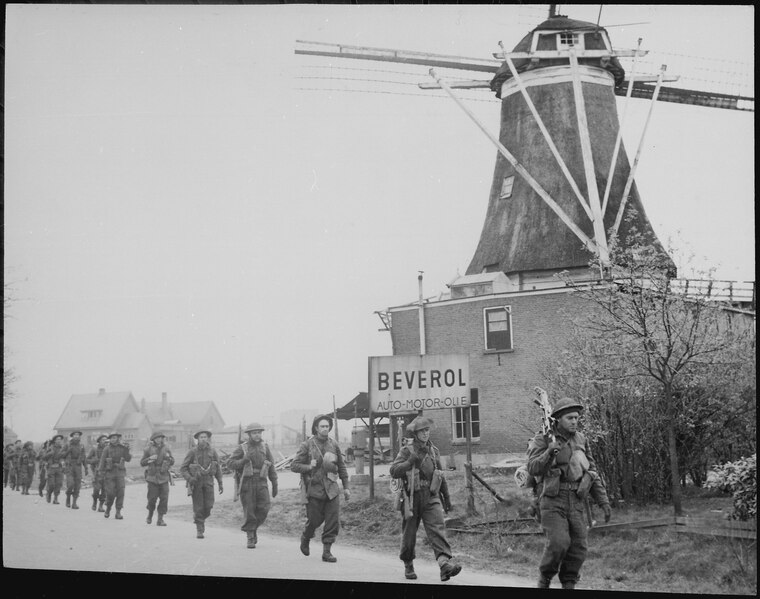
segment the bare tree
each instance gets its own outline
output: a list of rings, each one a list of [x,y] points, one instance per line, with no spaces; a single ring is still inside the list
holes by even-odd
[[[730,372],[742,367],[751,356],[747,355],[749,347],[754,347],[754,319],[735,315],[728,305],[717,301],[700,292],[685,293],[673,288],[671,274],[668,270],[669,261],[661,248],[645,244],[634,237],[619,245],[614,238],[611,245],[611,265],[605,265],[605,279],[590,285],[565,278],[579,298],[592,304],[587,318],[576,322],[588,359],[582,361],[586,369],[585,380],[593,385],[614,383],[615,392],[607,400],[629,391],[640,394],[639,408],[649,411],[641,416],[659,419],[664,433],[664,448],[670,471],[670,495],[676,515],[683,515],[681,485],[684,475],[679,458],[677,432],[690,396],[683,390],[694,389],[694,381],[705,378],[706,373]],[[650,388],[656,389],[655,401],[645,401]]]

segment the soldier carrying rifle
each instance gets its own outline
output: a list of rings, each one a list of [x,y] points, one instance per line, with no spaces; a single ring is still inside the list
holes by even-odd
[[[277,497],[278,489],[278,480],[271,451],[266,443],[262,440],[263,426],[255,422],[248,425],[245,430],[248,436],[248,440],[235,449],[228,463],[230,468],[236,471],[236,499],[238,494],[238,488],[244,516],[244,522],[240,529],[247,534],[247,548],[255,548],[258,540],[257,535],[257,530],[266,520],[271,504],[267,480],[272,482],[271,498]]]
[[[104,515],[105,519],[110,517],[111,509],[115,501],[115,519],[123,519],[121,512],[123,507],[125,492],[126,467],[125,463],[131,461],[132,457],[129,445],[121,442],[122,434],[115,431],[109,434],[109,443],[102,452],[98,468],[103,474],[106,493],[106,509]]]
[[[223,482],[222,473],[217,452],[210,445],[211,431],[203,430],[195,433],[194,437],[197,441],[197,445],[189,450],[180,469],[181,474],[187,482],[188,490],[188,495],[192,496],[194,519],[196,526],[196,538],[203,539],[205,531],[205,521],[210,515],[214,502],[214,489],[213,482],[215,477],[218,483],[219,494],[223,494]]]
[[[587,501],[589,493],[603,509],[606,523],[610,518],[610,505],[585,436],[578,431],[578,421],[583,409],[582,404],[570,398],[561,398],[546,417],[546,427],[531,440],[528,450],[528,474],[535,479],[540,509],[540,521],[546,537],[544,552],[540,562],[538,588],[549,588],[553,577],[558,574],[563,589],[574,589],[579,577],[579,572],[587,553],[587,538],[589,526]],[[544,393],[543,398],[548,406]]]

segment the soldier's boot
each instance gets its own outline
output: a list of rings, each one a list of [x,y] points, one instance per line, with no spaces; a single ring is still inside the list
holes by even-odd
[[[55,493],[54,495],[53,504],[59,504],[58,497],[58,493]]]
[[[146,519],[146,523],[150,525],[152,522],[153,512],[154,514],[153,510],[148,510],[148,515]],[[160,520],[160,515],[159,518]]]
[[[323,546],[322,561],[332,563],[337,562],[337,558],[331,554],[331,544],[324,543]]]
[[[104,500],[100,500],[99,503],[97,512],[103,512],[105,511],[104,504],[105,503]]]
[[[247,531],[247,548],[251,548],[252,549],[256,547],[256,537],[255,532],[251,531]]]
[[[110,506],[106,506],[105,512],[104,515],[105,518],[109,518],[110,516],[111,507]]]
[[[117,508],[116,507],[115,518],[116,519],[123,519],[123,517],[121,514],[121,509]]]
[[[541,576],[538,581],[537,586],[537,588],[541,588],[546,589],[550,588],[551,580],[551,579]]]
[[[71,507],[71,496],[68,492],[66,495],[66,507]]]
[[[47,492],[46,496],[46,500],[49,504],[51,501],[51,492]]]
[[[575,581],[571,581],[567,580],[569,581],[563,581],[562,584],[562,589],[574,590],[575,588],[576,583]]]
[[[163,515],[159,513],[157,521],[157,526],[166,526],[166,524],[164,520],[163,519]]]
[[[96,511],[97,509],[97,498],[93,498],[92,505],[91,507],[92,511]]]
[[[77,504],[77,498],[75,495],[72,499],[71,509],[79,509],[79,507]]]
[[[454,562],[451,558],[446,558],[442,556],[438,559],[440,567],[440,577],[441,581],[447,581],[452,577],[458,575],[462,568],[462,566]]]
[[[38,490],[39,496],[42,497],[43,497],[43,492],[42,490]]]
[[[309,550],[310,539],[302,535],[300,541],[300,549],[302,553],[306,556],[310,556],[310,548]]]
[[[417,579],[417,576],[414,570],[413,561],[404,562],[405,570],[405,578],[412,580]]]
[[[196,538],[202,539],[204,538],[204,534],[205,528],[203,523],[202,522],[198,522],[197,524],[196,522],[196,529],[197,531]]]

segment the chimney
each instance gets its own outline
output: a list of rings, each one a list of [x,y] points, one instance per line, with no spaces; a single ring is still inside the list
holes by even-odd
[[[105,388],[100,388],[99,391],[98,395],[104,395],[106,391]]]
[[[161,404],[162,412],[165,414],[169,413],[168,412],[168,405],[167,394],[166,392],[162,392],[162,399]]]

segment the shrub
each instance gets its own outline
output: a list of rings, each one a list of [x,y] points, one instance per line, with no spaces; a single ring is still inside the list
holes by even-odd
[[[715,475],[715,479],[708,481],[708,487],[717,488],[725,492],[733,493],[733,509],[731,515],[731,519],[742,520],[756,519],[757,495],[756,464],[756,453],[752,456],[712,467],[712,471]]]

